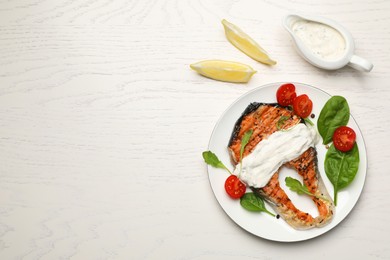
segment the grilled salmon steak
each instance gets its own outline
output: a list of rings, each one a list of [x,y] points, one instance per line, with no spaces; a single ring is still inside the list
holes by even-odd
[[[279,168],[273,172],[269,181],[263,187],[258,187],[248,184],[255,194],[261,197],[270,203],[271,207],[290,225],[296,229],[306,229],[323,226],[330,222],[334,213],[334,203],[329,195],[318,171],[317,162],[317,153],[314,146],[311,146],[298,156],[298,157],[283,163],[283,166],[295,169],[302,178],[309,191],[313,194],[312,199],[318,210],[318,216],[314,217],[309,214],[298,209],[289,198],[285,191],[281,187],[279,181]],[[254,130],[248,143],[245,147],[242,158],[244,163],[246,157],[252,153],[258,144],[270,138],[271,135],[280,131],[287,131],[301,124],[305,124],[305,121],[288,108],[282,107],[277,104],[251,103],[245,110],[235,125],[228,146],[232,160],[236,165],[240,163],[240,157],[241,141],[244,133],[250,130]],[[282,145],[288,146],[292,144],[286,143]]]

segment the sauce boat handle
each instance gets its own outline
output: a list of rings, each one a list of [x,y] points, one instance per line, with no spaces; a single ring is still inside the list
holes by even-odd
[[[373,64],[369,61],[363,58],[353,54],[348,64],[348,66],[360,71],[369,72],[372,70],[373,66]]]

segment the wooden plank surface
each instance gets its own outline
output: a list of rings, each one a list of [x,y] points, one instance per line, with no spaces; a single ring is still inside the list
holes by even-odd
[[[390,226],[387,222],[390,175],[388,168],[390,121],[387,114],[390,109],[390,1],[263,1],[249,0],[227,1],[139,1],[87,1],[1,0],[0,8],[0,259],[279,259],[324,258],[390,259],[388,237]],[[218,204],[211,190],[201,152],[205,150],[216,122],[226,108],[242,94],[264,84],[285,81],[303,82],[320,88],[331,94],[345,96],[364,136],[368,155],[368,171],[365,187],[358,203],[349,216],[331,232],[312,240],[299,243],[275,243],[251,235],[233,223]],[[375,67],[371,73],[361,73],[347,67],[333,72],[320,70],[307,63],[295,52],[290,38],[281,25],[282,18],[291,11],[322,15],[342,23],[354,35],[357,54],[372,61]],[[258,72],[248,84],[233,84],[214,81],[201,77],[189,69],[189,64],[206,59],[222,59],[239,61],[254,67]],[[272,68],[255,62],[230,45],[226,39],[220,21],[224,18],[230,20],[255,38],[279,63]]]

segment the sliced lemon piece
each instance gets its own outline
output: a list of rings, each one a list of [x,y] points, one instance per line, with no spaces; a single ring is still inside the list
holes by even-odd
[[[191,68],[200,74],[206,77],[217,80],[222,81],[237,83],[244,83],[248,82],[253,75],[257,72],[248,65],[236,62],[220,60],[206,60],[202,61],[190,65]]]
[[[272,60],[264,49],[248,35],[235,25],[223,19],[222,21],[227,39],[237,48],[253,59],[262,63],[270,65],[275,65],[276,61]]]

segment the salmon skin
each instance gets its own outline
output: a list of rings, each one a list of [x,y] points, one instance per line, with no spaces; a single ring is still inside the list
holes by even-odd
[[[330,222],[334,214],[334,205],[332,200],[328,193],[318,170],[318,162],[316,148],[310,147],[297,158],[286,163],[281,167],[288,167],[296,170],[302,178],[304,183],[312,194],[312,199],[318,210],[318,216],[314,217],[309,214],[298,209],[289,198],[285,191],[281,187],[279,181],[279,170],[275,172],[268,183],[264,187],[260,188],[250,187],[254,193],[267,201],[275,211],[279,215],[291,226],[296,229],[307,229],[324,226]],[[244,150],[243,158],[252,152],[258,143],[266,139],[272,134],[277,131],[290,128],[295,125],[301,123],[305,124],[304,120],[295,114],[293,110],[285,107],[282,107],[275,103],[251,103],[245,110],[235,124],[228,146],[232,161],[237,165],[240,161],[240,155],[241,141],[244,133],[251,129],[254,131]]]

